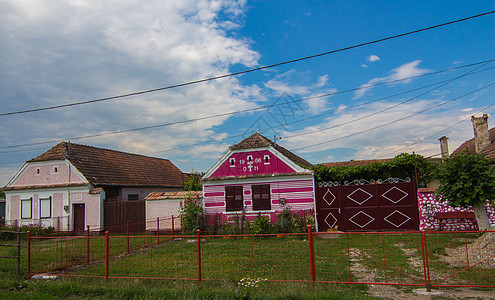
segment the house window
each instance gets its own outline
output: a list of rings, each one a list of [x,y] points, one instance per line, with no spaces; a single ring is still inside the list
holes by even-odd
[[[227,211],[238,211],[242,210],[243,206],[243,187],[241,186],[229,186],[225,188],[226,212]]]
[[[54,167],[54,174],[58,174],[58,167]]]
[[[253,161],[253,159],[252,155],[248,155],[250,156],[247,156],[247,159],[248,163]]]
[[[268,184],[264,185],[255,185],[251,186],[252,190],[253,208],[253,210],[270,210],[271,208],[270,190],[270,186],[271,185]]]
[[[265,165],[270,164],[270,156],[268,155],[264,155],[264,163]]]
[[[40,175],[40,168],[36,168],[36,175]]]
[[[230,158],[230,167],[235,167],[235,158]]]
[[[47,197],[49,198],[41,198],[39,199],[40,213],[40,219],[47,218],[51,218],[51,197]]]
[[[32,198],[28,198],[30,199],[21,199],[21,219],[31,219],[32,217]]]
[[[128,194],[128,201],[134,201],[139,200],[139,195],[137,194]]]

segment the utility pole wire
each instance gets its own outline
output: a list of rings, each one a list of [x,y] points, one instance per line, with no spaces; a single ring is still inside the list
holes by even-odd
[[[495,84],[495,82],[491,82],[491,83],[475,90],[461,96],[457,97],[453,99],[428,108],[418,112],[409,115],[383,124],[378,126],[373,127],[362,131],[356,132],[352,134],[329,140],[293,149],[290,149],[290,151],[295,151],[312,147],[324,144],[343,139],[361,134],[367,132],[399,122],[412,117],[423,113],[439,107],[472,94],[489,87]]]
[[[267,109],[281,105],[285,105],[287,103],[275,103],[275,104],[237,111],[184,120],[136,128],[94,134],[69,138],[69,140],[77,140],[103,136],[144,130],[169,126],[174,125],[187,123],[219,117]],[[292,103],[299,102],[346,93],[365,88],[375,87],[381,85],[394,83],[411,79],[430,75],[463,68],[495,61],[495,59],[491,59],[480,62],[453,68],[410,77],[376,84],[370,86],[354,88],[346,90],[320,95],[303,98],[296,100],[290,102]],[[450,80],[445,80],[419,88],[397,94],[374,100],[337,110],[331,113],[339,112],[348,109],[369,104],[399,95],[449,81]],[[52,140],[40,142],[5,146],[1,146],[0,149],[6,149],[39,145],[59,142],[63,139],[59,139],[55,140]],[[291,123],[300,122],[309,119],[313,119],[328,114],[326,113],[301,120],[297,120]],[[495,68],[491,67],[476,72],[472,72],[470,75],[480,72],[486,71]],[[168,149],[157,153],[173,150],[176,149]],[[182,147],[177,148],[181,149]]]
[[[495,9],[487,12],[431,26],[379,39],[354,45],[312,55],[290,60],[250,69],[232,73],[211,77],[193,81],[157,88],[114,96],[90,100],[52,106],[5,113],[0,113],[0,117],[34,112],[50,110],[68,107],[105,101],[150,93],[181,87],[202,83],[235,76],[288,64],[311,59],[335,53],[353,49],[385,41],[402,37],[437,28],[461,22],[495,13]]]

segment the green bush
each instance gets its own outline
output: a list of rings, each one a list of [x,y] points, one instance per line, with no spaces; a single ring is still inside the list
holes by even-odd
[[[261,213],[258,213],[257,217],[252,221],[250,227],[252,235],[253,234],[267,234],[272,233],[274,232],[272,223],[271,223],[269,218],[265,216],[262,216]]]
[[[184,234],[195,234],[197,229],[204,230],[204,216],[202,206],[200,201],[195,199],[187,199],[182,203],[180,204],[179,211],[181,219],[181,224],[182,230]]]
[[[315,226],[314,221],[314,216],[312,215],[303,216],[296,212],[291,212],[290,207],[289,207],[278,213],[277,212],[276,231],[279,233],[303,233],[307,231],[307,225],[311,225],[314,231]]]
[[[55,229],[52,227],[44,227],[40,225],[31,224],[27,225],[24,225],[20,227],[13,225],[0,226],[0,231],[16,231],[25,232],[29,231],[31,236],[45,235],[55,233]],[[0,240],[16,240],[18,236],[14,233],[6,232],[0,232]],[[21,237],[24,241],[27,237],[27,234],[22,234]]]

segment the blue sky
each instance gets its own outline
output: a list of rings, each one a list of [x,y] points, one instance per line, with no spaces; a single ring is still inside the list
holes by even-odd
[[[269,138],[279,137],[279,143],[313,163],[391,157],[403,152],[413,152],[428,156],[440,154],[438,138],[448,135],[451,151],[473,135],[470,115],[480,112],[494,114],[494,95],[495,63],[477,64],[495,58],[495,14],[383,42],[246,74],[188,86],[114,100],[37,112],[0,116],[0,185],[4,186],[25,161],[42,153],[62,140],[169,159],[183,171],[207,171],[230,146],[257,130]],[[277,63],[338,49],[494,10],[495,1],[160,1],[77,1],[5,0],[0,3],[0,114],[89,100],[163,87]],[[113,132],[199,118],[276,104],[272,108],[178,124],[117,134]],[[96,137],[77,139],[87,135],[101,135]]]

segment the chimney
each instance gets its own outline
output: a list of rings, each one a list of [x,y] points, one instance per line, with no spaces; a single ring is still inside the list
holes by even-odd
[[[474,134],[475,148],[475,152],[478,153],[482,152],[486,147],[490,146],[491,142],[489,137],[488,120],[488,114],[483,114],[482,118],[473,116],[472,115],[471,120],[473,124]]]
[[[444,160],[447,158],[449,158],[448,139],[448,137],[444,136],[443,136],[438,140],[440,140],[440,144],[441,156],[442,160]]]

